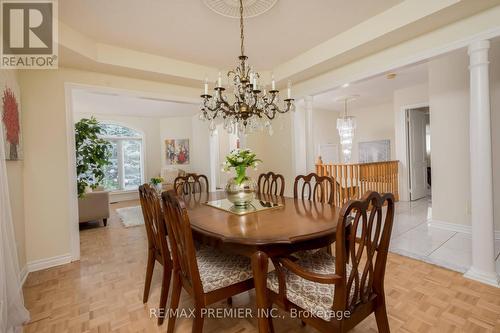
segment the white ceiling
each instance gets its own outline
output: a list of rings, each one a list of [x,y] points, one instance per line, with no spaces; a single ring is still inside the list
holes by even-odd
[[[65,0],[59,2],[59,19],[67,25],[99,42],[204,65],[225,69],[235,64],[239,53],[239,24],[238,20],[218,15],[204,5],[202,0]],[[294,57],[385,10],[403,1],[401,0],[279,0],[275,6],[261,16],[246,20],[246,52],[251,63],[259,69],[269,69]]]
[[[89,113],[99,115],[107,115],[139,117],[153,117],[160,118],[169,117],[192,116],[196,114],[199,110],[198,106],[194,104],[172,102],[156,99],[152,99],[141,97],[115,93],[92,91],[78,89],[73,91],[73,111],[76,113]]]
[[[360,95],[357,99],[349,103],[349,108],[362,108],[387,103],[391,103],[393,99],[393,94],[395,90],[415,85],[427,83],[428,77],[427,62],[398,69],[390,72],[398,75],[393,79],[386,79],[386,74],[364,80],[357,82],[350,83],[348,87],[342,87],[314,96],[314,108],[333,110],[343,110],[343,102],[336,101],[343,96]]]

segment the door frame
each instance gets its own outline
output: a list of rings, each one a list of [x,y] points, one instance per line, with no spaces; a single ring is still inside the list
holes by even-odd
[[[406,117],[407,110],[426,107],[431,108],[428,101],[412,104],[402,106],[396,116],[396,123],[395,121],[396,129],[396,159],[400,161],[399,166],[399,193],[400,201],[410,201],[409,184],[410,181],[409,168],[408,134],[408,123]],[[400,134],[398,137],[398,131]]]
[[[81,83],[71,82],[64,82],[65,96],[66,128],[67,163],[68,181],[68,195],[69,215],[68,219],[69,227],[68,229],[72,262],[80,260],[80,242],[78,210],[78,204],[76,165],[74,124],[73,103],[73,91],[77,89],[88,90],[111,93],[116,93],[122,95],[138,97],[148,97],[162,99],[166,101],[193,104],[197,103],[197,99],[193,98],[185,98],[168,95],[163,95],[144,91]],[[146,169],[147,167],[145,159],[146,139],[144,134],[143,139],[143,161],[144,177],[146,177]]]
[[[425,106],[421,107],[416,107],[406,108],[404,118],[405,116],[406,134],[405,132],[406,146],[406,155],[407,169],[407,173],[408,183],[407,181],[409,200],[407,201],[413,201],[412,198],[411,187],[412,189],[411,182],[412,181],[411,174],[411,167],[412,169],[411,160],[411,150],[410,145],[411,147],[410,136],[410,129],[409,125],[410,119],[409,120],[410,113],[413,109],[414,110],[427,107],[428,108],[429,116],[430,114],[430,107],[429,106]],[[426,138],[424,136],[424,142],[426,142]]]

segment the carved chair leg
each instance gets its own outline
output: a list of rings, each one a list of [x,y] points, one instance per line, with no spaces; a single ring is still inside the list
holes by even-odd
[[[177,311],[179,303],[181,293],[182,289],[182,286],[179,274],[178,272],[174,272],[171,300],[170,307],[171,310],[173,315],[168,319],[168,324],[167,333],[172,333],[174,332],[176,317],[175,315]]]
[[[107,224],[107,218],[104,218],[103,220],[103,224],[106,228]]]
[[[150,249],[148,252],[148,256],[146,273],[143,298],[143,303],[145,303],[148,301],[151,283],[152,277],[153,272],[155,264],[154,252]]]
[[[228,297],[227,300],[227,302],[228,306],[232,306],[233,302],[232,297]]]
[[[163,315],[158,318],[158,325],[162,325],[164,321],[166,310],[166,306],[172,273],[172,268],[165,265],[163,268],[163,279],[162,283],[160,301],[159,308],[162,314]]]

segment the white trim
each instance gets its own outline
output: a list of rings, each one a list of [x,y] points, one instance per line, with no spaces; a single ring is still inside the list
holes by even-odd
[[[481,282],[495,287],[500,288],[500,277],[497,272],[493,273],[487,273],[480,271],[476,270],[475,268],[471,267],[463,276],[469,279]]]
[[[27,278],[29,271],[28,273],[28,268],[26,263],[20,270],[19,275],[19,279],[21,282],[21,286],[23,286]]]
[[[78,197],[76,179],[77,179],[76,170],[76,160],[75,151],[76,151],[74,130],[72,94],[73,85],[65,82],[66,125],[67,152],[68,166],[68,209],[69,215],[68,219],[69,227],[69,234],[71,254],[71,261],[76,261],[80,259],[80,245],[79,224],[78,201]]]
[[[27,263],[27,270],[29,273],[49,268],[66,264],[71,263],[73,258],[72,254],[68,253],[69,254],[66,254],[49,258],[46,258],[32,261]]]
[[[438,46],[412,53],[410,56],[402,57],[398,57],[390,63],[386,63],[379,66],[372,66],[368,69],[364,71],[355,73],[347,77],[339,78],[335,78],[337,68],[312,78],[296,86],[296,100],[308,95],[317,95],[332,90],[338,89],[346,82],[356,82],[368,78],[378,76],[396,69],[416,64],[442,55],[459,49],[468,47],[472,42],[487,39],[491,39],[500,36],[500,27],[496,27],[482,31],[479,33]],[[437,31],[434,31],[422,36],[423,37],[431,36]],[[300,89],[302,84],[310,87],[305,89]],[[360,59],[364,60],[373,56],[373,55]],[[373,54],[376,55],[382,53],[380,52]],[[442,28],[447,28],[450,26],[446,26]]]
[[[432,219],[428,221],[428,225],[431,227],[437,228],[445,230],[454,232],[458,232],[467,234],[471,234],[472,232],[472,227],[469,225],[464,225],[446,222]],[[495,230],[494,235],[495,240],[500,240],[500,230]]]
[[[423,101],[419,103],[402,106],[399,111],[396,126],[398,127],[401,135],[401,137],[396,139],[396,158],[399,162],[399,195],[401,201],[410,201],[409,181],[410,179],[409,173],[408,146],[408,137],[407,110],[415,109],[425,107],[429,107],[430,112],[432,112],[429,105],[429,101]]]

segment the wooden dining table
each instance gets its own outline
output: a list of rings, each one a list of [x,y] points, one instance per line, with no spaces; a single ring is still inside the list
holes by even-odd
[[[262,195],[257,197],[262,201],[276,203],[282,206],[243,215],[239,215],[207,205],[209,201],[224,199],[226,195],[223,191],[210,193],[196,193],[185,200],[194,236],[197,240],[243,256],[249,257],[251,261],[255,287],[257,316],[259,332],[269,332],[268,318],[263,315],[268,307],[267,278],[269,258],[289,255],[297,251],[322,248],[331,244],[335,239],[336,229],[340,208],[331,205],[304,200],[285,197]]]

